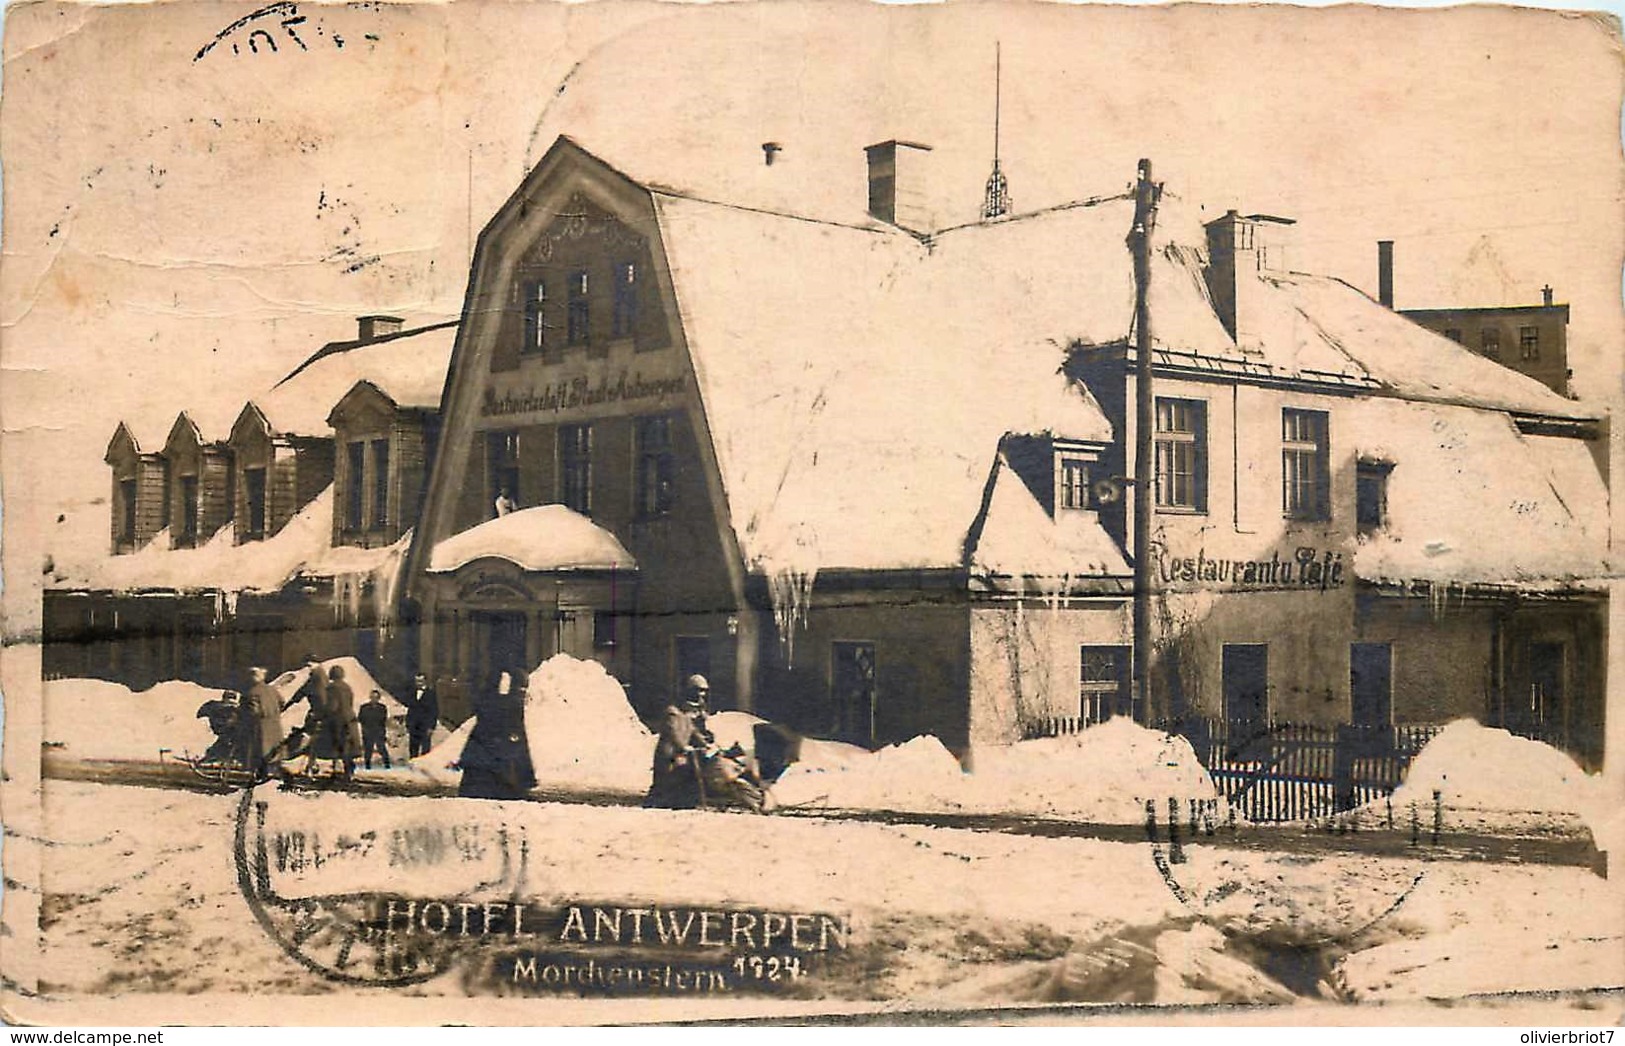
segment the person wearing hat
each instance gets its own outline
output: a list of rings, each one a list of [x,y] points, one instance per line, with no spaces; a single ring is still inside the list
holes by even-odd
[[[652,781],[645,805],[650,807],[684,809],[698,806],[700,797],[700,756],[714,741],[714,735],[706,727],[707,703],[710,687],[704,675],[694,674],[685,681],[682,695],[678,703],[667,707],[662,714],[653,758]]]
[[[254,767],[260,775],[266,775],[285,739],[280,716],[282,705],[280,697],[267,681],[267,670],[261,666],[254,666],[249,669],[250,683],[246,698],[246,712],[252,718],[251,735],[251,754],[254,759]]]
[[[524,714],[528,677],[523,671],[499,672],[495,685],[477,690],[474,723],[458,763],[462,772],[458,793],[461,797],[491,799],[523,799],[537,783],[529,750]]]

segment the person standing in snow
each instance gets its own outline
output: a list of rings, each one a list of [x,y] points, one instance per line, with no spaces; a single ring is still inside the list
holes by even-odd
[[[524,719],[524,710],[528,678],[524,672],[515,671],[512,675],[502,673],[496,686],[477,691],[475,701],[475,720],[459,762],[462,771],[458,794],[463,797],[494,799],[522,799],[536,784]]]
[[[374,751],[379,754],[386,770],[392,768],[386,740],[386,731],[388,712],[382,701],[381,690],[373,689],[368,700],[356,713],[360,727],[365,768],[371,770]]]
[[[280,696],[268,685],[266,668],[254,665],[249,671],[250,683],[247,695],[247,714],[250,719],[250,753],[256,773],[262,776],[269,772],[269,766],[284,738],[280,714],[282,707]]]
[[[714,736],[706,725],[709,684],[704,676],[696,674],[687,678],[680,702],[669,706],[663,711],[654,752],[651,787],[644,806],[683,810],[697,806],[700,799],[700,759],[705,750],[714,743]]]
[[[439,720],[438,696],[435,690],[428,686],[427,677],[420,673],[414,678],[413,693],[409,701],[405,721],[408,736],[409,758],[415,758],[430,751],[433,732]]]
[[[291,743],[294,739],[295,732],[301,736],[306,747],[307,760],[302,772],[307,776],[312,770],[320,749],[324,747],[327,720],[327,675],[315,654],[311,653],[305,657],[307,672],[306,680],[283,706],[285,710],[302,701],[307,702],[307,711],[303,726],[288,735]]]
[[[345,680],[342,666],[334,665],[329,672],[326,695],[328,737],[334,757],[342,761],[344,779],[352,778],[356,760],[361,751],[361,740],[353,692]]]

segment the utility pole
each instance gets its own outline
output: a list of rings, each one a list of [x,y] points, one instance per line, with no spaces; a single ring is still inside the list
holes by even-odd
[[[1133,548],[1134,591],[1133,610],[1133,670],[1136,706],[1142,722],[1152,722],[1151,671],[1151,588],[1154,574],[1151,565],[1151,533],[1154,496],[1154,399],[1152,387],[1152,347],[1149,291],[1151,276],[1151,243],[1160,188],[1152,182],[1152,167],[1150,159],[1140,159],[1135,194],[1135,214],[1129,242],[1133,256],[1135,291],[1136,422],[1135,436]]]

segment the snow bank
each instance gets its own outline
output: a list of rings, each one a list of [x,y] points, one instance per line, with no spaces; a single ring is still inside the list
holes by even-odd
[[[524,717],[528,745],[539,789],[581,788],[643,793],[649,788],[654,740],[628,703],[622,686],[597,661],[584,661],[560,653],[536,668],[530,675]],[[413,771],[440,784],[455,784],[461,776],[457,765],[477,718],[472,717],[427,753],[410,762]]]
[[[121,684],[93,679],[63,679],[44,682],[44,743],[61,746],[63,753],[73,758],[155,762],[185,754],[199,756],[216,740],[205,719],[196,717],[202,703],[219,697],[222,690],[179,681],[164,682],[137,694]],[[161,749],[167,749],[173,756],[160,756]]]
[[[1392,794],[1392,807],[1397,811],[1415,804],[1427,822],[1432,817],[1435,790],[1441,794],[1443,824],[1453,828],[1501,828],[1562,829],[1577,820],[1589,824],[1601,845],[1604,823],[1614,820],[1614,810],[1600,778],[1590,777],[1571,757],[1554,747],[1467,719],[1453,721],[1437,734],[1412,761],[1401,786]]]
[[[708,715],[707,726],[712,732],[719,747],[724,750],[737,743],[747,752],[753,752],[755,746],[754,727],[768,721],[750,713],[741,711],[724,711]]]
[[[1145,800],[1153,800],[1161,812],[1169,798],[1211,800],[1218,796],[1206,771],[1186,741],[1117,718],[1072,736],[1019,742],[1010,746],[979,749],[974,754],[974,772],[966,773],[935,737],[925,736],[860,757],[814,749],[814,759],[805,759],[810,742],[803,742],[803,760],[793,764],[773,787],[774,797],[784,805],[815,805],[847,809],[882,809],[927,813],[1001,813],[1113,823],[1137,823],[1145,819]]]
[[[547,571],[566,569],[637,569],[637,562],[613,534],[563,505],[549,504],[514,511],[480,524],[435,544],[428,569],[432,572],[451,572],[477,559],[487,557],[502,558],[528,570]]]
[[[405,715],[407,709],[389,690],[381,686],[368,670],[356,658],[345,656],[320,662],[322,669],[329,673],[334,666],[342,667],[345,681],[353,692],[357,709],[366,702],[372,690],[377,689],[381,692],[384,703],[392,717]],[[309,669],[302,666],[279,675],[270,681],[270,686],[280,694],[284,703],[290,699],[308,679]]]

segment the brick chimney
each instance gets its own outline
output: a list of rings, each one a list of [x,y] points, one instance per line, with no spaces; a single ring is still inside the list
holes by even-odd
[[[935,229],[928,201],[927,161],[932,147],[914,142],[889,140],[865,147],[868,167],[868,212],[872,217],[912,232],[923,233]]]
[[[1394,304],[1393,271],[1393,250],[1394,242],[1390,240],[1379,240],[1377,244],[1378,250],[1378,269],[1379,303],[1392,310]]]
[[[1244,216],[1231,209],[1225,215],[1206,224],[1209,259],[1206,275],[1211,297],[1220,320],[1241,349],[1256,348],[1259,344],[1257,295],[1262,291],[1259,273],[1287,271],[1286,249],[1294,219],[1260,214]]]
[[[398,317],[383,315],[367,315],[358,317],[358,342],[369,343],[389,335],[397,334],[402,330],[404,321]]]

